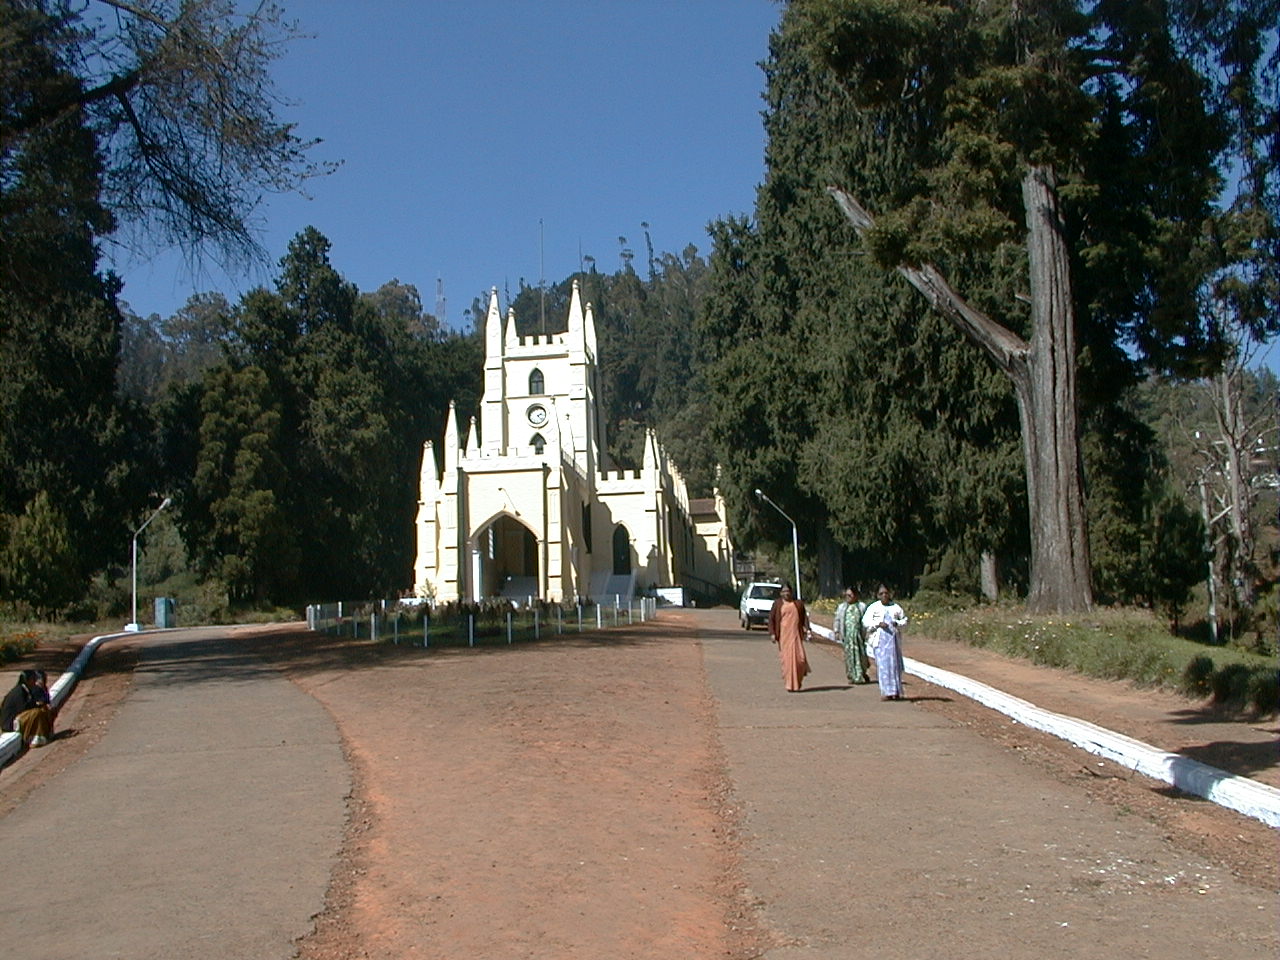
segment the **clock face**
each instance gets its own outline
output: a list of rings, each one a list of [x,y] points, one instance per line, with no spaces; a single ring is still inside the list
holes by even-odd
[[[527,417],[530,423],[536,427],[540,427],[546,423],[548,416],[546,409],[538,403],[529,407],[527,411]]]

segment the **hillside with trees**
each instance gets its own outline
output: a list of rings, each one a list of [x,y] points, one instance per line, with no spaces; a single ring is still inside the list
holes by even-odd
[[[790,528],[753,494],[760,488],[798,520],[806,596],[884,578],[906,591],[1025,600],[1046,611],[1114,604],[1153,607],[1175,625],[1201,618],[1219,642],[1276,619],[1277,380],[1253,359],[1280,326],[1276,4],[1039,4],[1010,6],[797,0],[788,5],[763,66],[766,163],[753,212],[710,223],[708,250],[655,251],[647,224],[620,242],[612,271],[588,256],[574,276],[504,292],[523,334],[559,329],[575,280],[595,311],[610,457],[620,466],[637,466],[645,430],[653,429],[697,496],[723,491],[739,546],[769,556],[789,549]],[[119,37],[72,5],[2,0],[0,11],[5,78],[0,109],[0,341],[7,375],[0,388],[0,602],[9,615],[116,616],[125,608],[128,537],[168,495],[174,502],[149,531],[142,581],[185,591],[217,611],[398,595],[410,582],[419,451],[440,436],[450,399],[465,418],[478,402],[482,353],[476,331],[449,333],[398,278],[363,292],[344,278],[321,228],[302,229],[279,259],[272,283],[236,299],[201,293],[170,317],[132,315],[99,262],[99,243],[123,230],[245,254],[253,198],[322,172],[271,109],[268,69],[279,19],[239,18],[220,0],[190,4],[193,41],[177,52],[163,41],[177,26],[161,17]],[[250,135],[224,166],[208,118],[234,108]],[[228,52],[239,50],[242,72],[219,78],[198,67]],[[197,115],[178,110],[180,96],[208,103]]]

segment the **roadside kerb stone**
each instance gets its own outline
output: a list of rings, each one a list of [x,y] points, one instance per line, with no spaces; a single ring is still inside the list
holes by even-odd
[[[1180,755],[1169,753],[1137,740],[1080,719],[1052,712],[964,676],[903,657],[905,672],[930,683],[959,693],[1034,729],[1050,734],[1132,770],[1261,821],[1272,827],[1280,828],[1280,790]],[[832,630],[814,622],[812,631],[823,640],[838,645]]]

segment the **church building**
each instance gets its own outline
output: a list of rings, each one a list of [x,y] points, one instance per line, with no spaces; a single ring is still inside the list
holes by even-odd
[[[442,602],[503,596],[521,603],[529,599],[569,602],[581,597],[603,602],[664,588],[684,587],[684,595],[707,595],[730,583],[732,550],[721,497],[689,500],[683,478],[649,432],[640,470],[617,470],[609,461],[601,411],[597,340],[591,305],[583,306],[575,280],[565,332],[519,337],[513,312],[502,318],[494,288],[484,326],[484,381],[478,421],[471,417],[463,441],[454,404],[450,406],[439,461],[432,441],[424,444],[416,531],[415,594]]]

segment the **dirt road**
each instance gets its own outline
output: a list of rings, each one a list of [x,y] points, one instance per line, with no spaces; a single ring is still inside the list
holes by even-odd
[[[801,695],[784,693],[774,651],[761,632],[743,633],[730,611],[676,611],[652,625],[508,648],[427,651],[312,636],[296,629],[240,639],[241,648],[276,666],[324,707],[341,733],[353,783],[345,845],[333,852],[329,898],[312,934],[297,943],[301,958],[728,958],[1089,957],[1201,956],[1243,960],[1276,955],[1276,832],[1201,801],[1179,797],[923,683],[907,680],[908,703],[881,703],[874,688],[847,688],[835,649],[813,647],[814,672]],[[55,759],[47,748],[22,777],[28,796],[41,796],[37,769]],[[1169,701],[1169,727],[1187,705]]]
[[[323,960],[345,956],[470,958],[921,957],[945,943],[951,957],[1164,957],[1174,942],[1191,955],[1242,959],[1275,954],[1273,831],[1199,801],[1179,799],[939,690],[908,682],[909,703],[883,704],[872,688],[847,689],[834,648],[812,649],[815,672],[802,695],[784,693],[772,648],[761,633],[743,634],[729,611],[673,612],[656,627],[506,650],[435,652],[343,647],[331,662],[289,666],[292,677],[328,707],[344,732],[360,781],[360,804],[329,909],[301,956]]]

